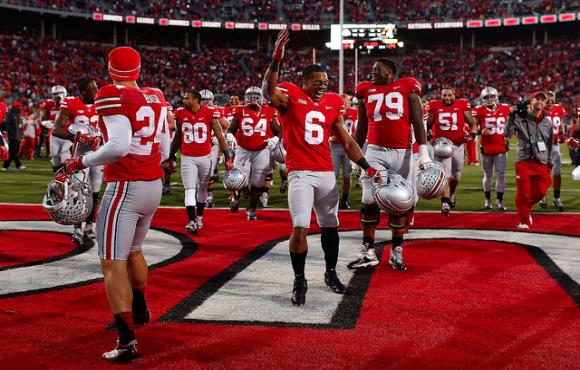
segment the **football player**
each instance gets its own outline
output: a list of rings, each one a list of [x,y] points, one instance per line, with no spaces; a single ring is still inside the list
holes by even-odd
[[[505,187],[505,173],[507,161],[507,156],[508,140],[504,135],[504,129],[510,113],[510,105],[499,103],[497,89],[490,87],[485,87],[480,94],[482,104],[474,109],[472,114],[478,127],[478,132],[481,136],[481,146],[483,177],[483,188],[485,196],[485,202],[484,207],[492,210],[491,194],[493,175],[495,170],[496,180],[496,206],[499,211],[506,211],[507,209],[504,204],[503,199]]]
[[[56,85],[51,88],[52,99],[48,99],[42,102],[41,107],[42,114],[41,119],[42,120],[41,124],[49,130],[48,136],[50,137],[50,154],[53,171],[54,173],[61,167],[65,160],[69,159],[71,154],[70,151],[72,144],[69,140],[57,137],[52,134],[52,130],[56,120],[60,112],[60,104],[67,96],[67,91],[65,87],[60,85]]]
[[[163,181],[162,196],[169,195],[171,192],[171,176],[175,171],[175,161],[166,161],[162,163],[162,167],[165,173]],[[175,127],[175,122],[173,110],[173,106],[169,102],[167,105],[168,110],[167,115],[168,126],[169,128],[170,140],[172,140],[174,136],[176,128]]]
[[[289,174],[288,202],[293,224],[293,229],[289,244],[290,255],[295,277],[291,301],[295,305],[303,305],[306,299],[307,283],[304,271],[306,257],[308,249],[307,238],[313,207],[317,217],[317,221],[321,229],[321,242],[326,264],[325,282],[335,293],[342,294],[346,291],[335,270],[338,258],[339,245],[338,222],[338,194],[328,139],[330,129],[344,147],[346,154],[372,177],[378,172],[369,165],[358,146],[344,127],[344,120],[342,115],[344,102],[339,95],[327,92],[328,78],[324,68],[318,65],[311,65],[303,69],[301,88],[289,82],[278,83],[280,63],[283,58],[285,45],[289,40],[289,31],[285,29],[279,33],[274,50],[271,63],[265,75],[263,83],[263,92],[270,105],[278,110],[283,130],[283,139],[286,150],[286,163]]]
[[[351,185],[352,163],[345,153],[342,145],[337,140],[335,136],[330,136],[330,144],[335,175],[337,179],[342,168],[343,179],[342,194],[339,205],[339,209],[349,209],[350,207],[348,200]],[[344,122],[345,127],[350,136],[354,136],[354,132],[357,119],[357,110],[351,106],[351,97],[346,94],[341,95],[345,103]]]
[[[553,186],[553,205],[559,212],[563,212],[565,210],[564,205],[560,198],[561,182],[561,158],[560,143],[564,143],[566,139],[564,128],[564,118],[566,115],[566,109],[560,104],[556,103],[556,93],[553,91],[546,91],[547,101],[546,100],[545,111],[547,116],[552,122],[554,130],[553,135],[552,157],[551,162],[553,166],[551,170],[551,174],[553,179],[552,188]],[[546,197],[543,197],[540,203],[541,208],[546,209],[547,207],[547,202]]]
[[[456,203],[455,198],[455,193],[460,180],[461,175],[464,164],[464,153],[465,155],[464,143],[469,140],[473,140],[476,136],[476,125],[471,113],[471,109],[469,101],[465,99],[456,99],[456,93],[454,88],[449,86],[443,86],[441,93],[441,100],[433,100],[429,102],[429,115],[427,123],[428,129],[433,128],[433,139],[440,137],[446,138],[453,142],[454,148],[453,155],[448,158],[441,158],[435,155],[435,160],[442,163],[443,167],[448,178],[448,185],[441,198],[442,205],[440,210],[444,216],[449,216],[450,209],[455,207]],[[470,128],[470,132],[465,132],[465,122]]]
[[[77,124],[86,127],[86,133],[81,133],[78,138],[78,144],[76,148],[76,153],[71,153],[74,155],[85,155],[95,150],[101,144],[101,135],[98,125],[98,116],[95,110],[94,102],[98,87],[96,81],[89,79],[81,81],[78,86],[81,97],[68,96],[60,103],[60,112],[54,126],[53,132],[53,136],[57,138],[74,142],[76,136],[68,130],[69,124]],[[102,182],[102,166],[95,166],[84,169],[85,176],[92,190],[92,206],[90,214],[87,217],[84,231],[81,224],[75,224],[73,233],[71,237],[73,242],[78,246],[93,246],[96,238],[93,227],[95,221],[98,204],[98,198]]]
[[[208,186],[206,204],[208,208],[213,208],[215,204],[213,193],[214,184],[217,180],[218,177],[217,172],[217,166],[219,161],[220,145],[218,140],[212,130],[211,135],[211,166],[210,170],[211,176]],[[201,106],[205,106],[214,107],[214,95],[209,89],[204,89],[199,91],[201,98],[200,102]],[[225,111],[220,107],[215,107],[216,112],[220,114],[219,120],[223,133],[227,130],[229,126],[227,119],[223,116]]]
[[[358,100],[358,122],[355,134],[357,143],[361,145],[368,140],[366,155],[371,166],[380,170],[393,170],[413,185],[414,163],[412,152],[412,136],[415,135],[419,150],[418,165],[423,165],[431,162],[427,149],[425,127],[423,123],[423,110],[420,99],[421,87],[416,79],[409,77],[396,79],[398,67],[391,59],[378,59],[373,65],[371,73],[371,81],[361,82],[356,88],[356,96]],[[379,265],[374,248],[375,232],[380,220],[380,210],[372,194],[371,178],[367,175],[362,175],[362,196],[361,223],[363,227],[363,243],[358,257],[346,266],[350,269],[357,269]],[[403,259],[403,237],[408,221],[408,214],[389,214],[388,225],[392,232],[392,247],[390,253],[390,264],[394,269],[405,270],[406,266]]]
[[[97,237],[106,293],[118,332],[117,346],[112,350],[103,354],[105,360],[119,362],[132,361],[140,356],[133,324],[149,322],[150,316],[144,293],[147,280],[148,268],[141,249],[153,216],[159,205],[161,197],[163,170],[159,164],[169,156],[169,135],[167,121],[167,104],[160,90],[152,88],[140,88],[136,82],[139,77],[141,62],[139,52],[129,47],[117,47],[108,54],[108,71],[113,83],[99,89],[95,99],[96,110],[99,117],[99,125],[106,143],[93,152],[67,160],[64,164],[67,172],[74,172],[89,167],[104,165],[104,179],[107,184],[97,219]]]
[[[260,88],[255,86],[246,89],[244,100],[247,105],[237,108],[230,129],[231,134],[235,135],[238,143],[234,162],[235,166],[244,170],[248,176],[251,185],[249,201],[247,212],[247,219],[251,221],[256,220],[256,210],[260,197],[265,191],[264,185],[268,176],[272,171],[273,163],[270,151],[280,142],[281,129],[277,120],[277,111],[270,106],[262,105],[262,93]],[[233,212],[237,211],[240,194],[236,192],[232,197],[230,208]]]
[[[183,107],[175,110],[176,133],[171,144],[170,161],[174,161],[176,152],[181,149],[181,171],[183,184],[185,191],[185,197],[184,201],[189,222],[185,227],[186,232],[194,234],[203,226],[202,218],[207,199],[207,189],[211,173],[211,133],[213,132],[226,158],[226,171],[231,167],[231,162],[220,124],[218,120],[221,116],[220,112],[210,105],[201,105],[201,94],[193,89],[184,94],[183,101]]]

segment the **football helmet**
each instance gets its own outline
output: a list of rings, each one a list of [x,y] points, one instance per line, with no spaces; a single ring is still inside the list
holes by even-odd
[[[86,218],[92,206],[92,190],[90,186],[86,181],[86,177],[85,172],[81,171],[71,174],[67,174],[61,169],[48,184],[46,192],[43,199],[43,207],[55,222],[62,225],[71,225],[83,222]]]
[[[493,104],[494,105],[498,103],[498,98],[499,94],[497,90],[497,89],[488,86],[488,87],[483,88],[481,92],[480,97],[484,104],[489,105]]]
[[[246,104],[250,104],[261,105],[263,100],[262,92],[260,87],[254,86],[252,86],[245,91],[244,100]]]
[[[201,102],[200,102],[202,106],[212,106],[214,101],[214,95],[211,91],[207,89],[204,89],[199,92],[201,97]]]
[[[55,96],[59,96],[61,100],[64,100],[67,96],[68,95],[67,91],[65,87],[61,85],[56,85],[51,87],[51,92],[50,90],[51,95]]]
[[[390,214],[406,214],[414,205],[415,194],[413,188],[402,176],[391,170],[379,171],[379,174],[371,180],[372,190],[372,194],[375,201],[380,208]]]
[[[433,145],[433,149],[435,156],[442,158],[448,158],[452,156],[454,151],[454,146],[451,140],[448,139],[444,137],[440,137],[435,140],[435,142]]]
[[[275,162],[281,163],[285,163],[286,153],[286,151],[281,140],[274,147],[271,151],[272,156]]]
[[[437,162],[431,162],[420,166],[417,176],[417,181],[416,185],[417,189],[417,194],[424,199],[432,199],[441,195],[447,186],[447,176],[446,176],[441,163]]]
[[[230,170],[225,172],[223,179],[223,183],[225,188],[231,191],[240,191],[248,185],[248,176],[245,171],[237,167],[234,167]]]

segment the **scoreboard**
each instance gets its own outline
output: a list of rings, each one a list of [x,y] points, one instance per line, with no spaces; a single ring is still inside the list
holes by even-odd
[[[381,50],[401,48],[404,47],[404,42],[397,38],[397,27],[393,24],[343,24],[342,31],[343,45],[344,49],[355,49],[370,50],[377,49]],[[340,44],[341,28],[339,24],[333,24],[331,27],[331,41],[325,45],[333,50],[340,50]]]

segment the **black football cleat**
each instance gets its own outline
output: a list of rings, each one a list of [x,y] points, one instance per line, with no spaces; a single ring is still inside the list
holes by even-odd
[[[292,304],[296,306],[304,305],[306,300],[306,293],[308,288],[307,284],[307,280],[304,278],[296,278],[294,282],[293,290],[291,300]]]
[[[346,292],[346,288],[339,279],[335,269],[333,269],[326,272],[325,273],[324,280],[326,285],[332,289],[335,293],[339,294],[343,294]]]
[[[136,313],[135,311],[132,312],[134,325],[137,326],[142,326],[148,323],[149,323],[151,317],[151,313],[149,309],[146,309],[146,311],[140,313]],[[115,321],[113,319],[113,321],[107,324],[106,325],[106,329],[109,330],[113,331],[117,330],[117,326]]]
[[[133,340],[126,345],[121,345],[117,340],[117,346],[112,350],[103,354],[103,359],[108,361],[120,363],[128,363],[136,360],[141,357],[137,341]]]

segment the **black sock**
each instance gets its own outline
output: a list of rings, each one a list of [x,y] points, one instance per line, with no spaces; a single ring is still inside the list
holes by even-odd
[[[401,247],[402,247],[403,241],[403,237],[401,236],[393,236],[392,239],[392,247],[393,249],[400,246]]]
[[[503,200],[503,197],[504,193],[502,192],[497,192],[497,199],[501,201]]]
[[[114,316],[114,320],[116,324],[119,335],[119,344],[126,345],[130,342],[135,339],[134,328],[132,316],[132,312],[122,312],[118,314],[112,315]]]
[[[554,198],[560,198],[560,190],[554,190]]]
[[[374,248],[374,239],[370,237],[363,236],[363,244],[367,249],[371,249]]]
[[[491,191],[486,191],[485,193],[485,197],[488,201],[490,199],[491,195]]]
[[[305,268],[305,262],[307,254],[307,250],[306,252],[296,253],[290,252],[291,260],[294,273],[296,278],[304,278],[305,276],[304,272]]]
[[[441,198],[441,203],[445,203],[449,204],[451,203],[450,198],[444,197]]]
[[[202,216],[203,216],[204,211],[206,204],[207,203],[198,203],[197,206],[197,215],[201,217]]]
[[[342,196],[341,202],[343,202],[344,203],[348,201],[349,193],[347,192],[348,193],[343,193]]]
[[[75,230],[78,229],[82,229],[82,223],[77,223],[79,224],[74,224],[73,226]]]
[[[196,211],[195,206],[186,206],[186,209],[189,221],[195,221]]]
[[[339,237],[338,228],[321,228],[321,242],[325,260],[326,266],[327,271],[335,269],[337,264],[339,251]]]
[[[96,214],[98,206],[98,199],[99,193],[97,192],[93,192],[92,195],[93,204],[90,212],[88,216],[87,215],[86,223],[89,224],[95,221],[96,219]]]
[[[133,288],[132,290],[133,294],[132,309],[134,312],[141,313],[145,312],[147,308],[147,306],[144,294],[144,290],[140,289],[137,289]]]

